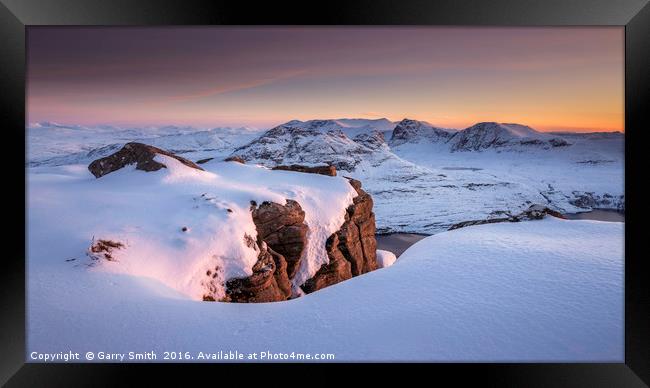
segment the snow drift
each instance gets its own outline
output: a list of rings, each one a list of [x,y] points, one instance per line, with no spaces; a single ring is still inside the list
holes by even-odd
[[[134,274],[87,271],[64,259],[75,256],[88,236],[83,232],[89,223],[89,217],[100,202],[93,200],[93,206],[62,204],[68,191],[62,187],[80,188],[88,184],[89,176],[62,171],[58,174],[40,174],[30,180],[43,196],[30,189],[28,264],[28,329],[27,351],[51,352],[72,351],[139,352],[154,351],[161,355],[172,348],[195,356],[200,351],[334,353],[336,361],[380,361],[511,362],[515,361],[548,362],[621,362],[623,358],[623,224],[611,222],[573,221],[551,218],[538,221],[473,226],[428,237],[413,245],[391,266],[284,303],[257,304],[203,303],[189,299],[158,280]],[[267,172],[233,164],[223,173],[262,177]],[[116,191],[112,201],[123,201]],[[159,180],[155,172],[146,179]],[[128,178],[115,175],[115,182]],[[106,216],[111,212],[102,209],[100,215]]]

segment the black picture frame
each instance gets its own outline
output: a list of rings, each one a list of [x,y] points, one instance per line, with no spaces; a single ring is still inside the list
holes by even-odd
[[[625,25],[625,139],[626,149],[625,190],[626,194],[625,261],[625,363],[606,364],[419,364],[414,368],[423,369],[438,381],[443,373],[451,375],[455,380],[478,379],[483,383],[504,386],[645,386],[650,383],[649,293],[644,262],[647,257],[642,222],[648,212],[643,196],[643,157],[647,152],[642,139],[643,131],[650,130],[650,7],[647,0],[553,0],[549,1],[519,0],[376,1],[254,3],[192,0],[176,1],[162,0],[0,0],[0,115],[3,119],[3,174],[11,175],[11,182],[5,181],[5,209],[15,210],[16,217],[5,221],[4,234],[11,249],[5,252],[0,267],[2,298],[0,338],[1,350],[0,383],[10,386],[41,386],[114,385],[126,382],[132,385],[149,374],[126,377],[123,372],[137,368],[168,377],[177,365],[54,364],[25,364],[25,245],[18,242],[26,239],[25,178],[25,41],[26,27],[38,25],[350,25],[579,26]],[[206,368],[227,368],[237,374],[244,373],[254,365],[210,365],[182,365],[197,371]],[[288,377],[291,365],[271,365],[283,369],[277,372]],[[309,364],[325,375],[330,366]],[[361,366],[345,364],[347,375]]]

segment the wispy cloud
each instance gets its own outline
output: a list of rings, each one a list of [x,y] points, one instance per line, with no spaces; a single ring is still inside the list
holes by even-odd
[[[305,74],[306,70],[295,70],[297,71],[292,71],[270,77],[246,81],[230,85],[224,85],[198,91],[192,94],[180,95],[172,97],[171,100],[176,101],[184,101],[210,97],[238,91],[254,89],[255,88],[272,84],[282,80],[286,80],[292,78]]]

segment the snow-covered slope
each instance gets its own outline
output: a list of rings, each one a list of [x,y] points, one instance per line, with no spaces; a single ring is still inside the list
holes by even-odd
[[[112,205],[131,200],[131,196],[96,197],[95,206],[73,205],[64,198],[75,188],[86,188],[87,181],[68,166],[57,174],[33,174],[31,181],[39,190],[29,190],[28,234],[27,353],[79,352],[83,360],[85,353],[157,352],[157,362],[163,362],[163,352],[189,352],[190,359],[180,361],[197,362],[199,354],[235,351],[244,353],[287,354],[274,361],[299,361],[291,353],[334,354],[334,361],[549,361],[622,362],[624,354],[623,297],[623,223],[551,220],[473,226],[429,237],[413,245],[392,266],[372,272],[306,296],[285,302],[262,304],[209,303],[192,300],[146,274],[109,273],[75,265],[73,260],[85,246],[88,225],[108,214]],[[158,262],[152,256],[152,272]]]
[[[590,135],[583,134],[570,137],[572,145],[568,147],[526,147],[524,152],[502,152],[498,149],[486,149],[479,152],[449,152],[445,145],[428,143],[418,144],[409,143],[390,148],[392,152],[426,170],[428,174],[409,180],[407,185],[391,178],[382,180],[379,176],[364,180],[366,186],[375,199],[379,226],[388,230],[434,232],[444,229],[454,219],[484,219],[507,212],[515,214],[523,210],[532,203],[543,204],[564,213],[580,212],[595,208],[623,210],[625,206],[624,191],[624,136],[620,134],[594,138]],[[399,197],[399,206],[394,209],[388,205]]]
[[[341,118],[343,119],[317,119],[304,121],[294,120],[288,122],[284,124],[295,128],[300,128],[308,130],[315,130],[325,132],[335,130],[339,130],[346,134],[347,137],[353,138],[359,134],[372,132],[374,131],[382,133],[391,132],[396,124],[385,118],[375,119]]]
[[[232,128],[228,127],[207,129],[173,126],[134,128],[121,128],[109,126],[89,127],[44,122],[35,124],[27,128],[27,166],[82,164],[87,164],[96,159],[109,155],[119,149],[127,142],[138,141],[169,150],[175,153],[194,158],[224,156],[228,154],[235,148],[250,141],[259,135],[262,131],[249,127]]]
[[[203,283],[206,271],[210,270],[219,276],[217,296],[223,296],[222,282],[251,275],[259,253],[246,239],[255,241],[257,233],[250,211],[251,201],[258,203],[269,201],[284,205],[287,199],[297,200],[305,212],[305,221],[310,229],[300,267],[294,279],[296,287],[313,276],[320,267],[329,262],[324,242],[343,225],[346,210],[356,193],[345,178],[283,171],[272,171],[265,168],[231,162],[210,162],[202,165],[206,172],[191,168],[170,157],[158,154],[155,159],[168,167],[152,173],[136,170],[134,166],[128,166],[95,180],[84,165],[34,168],[28,179],[29,225],[37,225],[28,234],[28,239],[42,242],[29,247],[37,255],[49,255],[50,239],[56,239],[56,245],[65,244],[68,248],[65,259],[75,258],[72,264],[100,264],[94,269],[154,279],[191,298],[200,299],[205,291]],[[120,243],[125,246],[110,253],[115,261],[89,261],[85,254],[92,241],[106,240]]]
[[[539,132],[528,126],[517,124],[508,124],[492,122],[481,122],[456,133],[449,141],[451,151],[479,151],[484,149],[508,147],[534,146],[547,148],[554,147],[570,146],[569,142],[559,137],[555,137]]]
[[[367,120],[362,120],[363,125],[353,127],[349,124],[352,120],[342,123],[338,120],[313,120],[305,122],[294,120],[271,129],[255,140],[233,151],[233,155],[241,157],[248,161],[269,165],[288,164],[295,163],[311,165],[318,164],[332,164],[341,170],[352,171],[362,162],[366,162],[377,165],[386,159],[396,158],[388,149],[382,132],[371,125],[367,124]],[[386,124],[381,120],[382,125]]]
[[[397,146],[406,143],[417,143],[425,141],[434,143],[439,142],[446,142],[452,137],[455,132],[454,130],[446,129],[435,127],[426,122],[408,119],[403,119],[394,127],[390,140],[390,146]]]
[[[394,168],[388,163],[373,169],[357,169],[349,174],[362,181],[375,200],[378,228],[386,232],[400,231],[409,232],[435,233],[446,229],[457,220],[475,220],[501,216],[505,213],[519,213],[534,203],[543,204],[564,213],[582,212],[595,208],[623,210],[625,206],[624,191],[624,136],[620,134],[562,134],[571,146],[552,146],[564,142],[557,139],[561,134],[544,134],[524,126],[488,124],[473,126],[471,132],[480,136],[474,137],[467,135],[467,130],[458,132],[446,141],[441,137],[412,136],[408,142],[390,143],[390,152],[401,160],[410,162],[415,168]],[[477,140],[472,145],[493,145],[488,147],[480,146],[474,152],[452,152],[452,145],[461,137]]]
[[[375,201],[378,229],[383,232],[398,231],[428,233],[437,233],[456,223],[502,215],[508,212],[517,214],[535,202],[565,213],[585,211],[593,208],[624,209],[624,135],[619,133],[542,133],[520,124],[480,123],[458,132],[434,127],[424,122],[406,119],[396,124],[384,119],[337,119],[329,120],[291,121],[264,132],[247,129],[216,129],[191,132],[188,128],[177,128],[178,134],[171,134],[172,127],[163,130],[164,136],[155,136],[151,129],[117,129],[106,127],[91,129],[75,126],[46,125],[28,130],[29,166],[86,163],[115,152],[124,142],[146,137],[145,143],[172,150],[193,161],[213,157],[218,160],[230,155],[240,155],[250,162],[269,166],[294,163],[312,165],[331,163],[344,175],[360,179]]]

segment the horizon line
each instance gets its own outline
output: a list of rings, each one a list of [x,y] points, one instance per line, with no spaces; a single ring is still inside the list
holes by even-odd
[[[42,120],[26,122],[26,129],[45,124],[67,128],[81,127],[91,129],[103,127],[111,127],[117,129],[130,129],[137,128],[142,129],[146,128],[159,129],[166,127],[184,127],[199,130],[208,130],[221,128],[236,129],[241,129],[268,130],[293,121],[297,121],[304,122],[318,120],[328,121],[349,120],[362,120],[373,121],[386,120],[393,124],[397,124],[404,120],[412,120],[422,122],[438,128],[461,131],[481,123],[491,123],[525,125],[539,132],[546,132],[550,133],[557,132],[592,133],[600,132],[625,133],[624,129],[563,126],[544,126],[543,129],[527,124],[508,121],[486,120],[482,121],[478,121],[471,125],[461,128],[457,127],[443,126],[434,124],[427,120],[413,119],[408,117],[398,120],[392,120],[386,117],[368,118],[347,116],[336,118],[314,118],[306,120],[302,120],[296,118],[284,121],[278,124],[267,126],[259,126],[242,123],[234,125],[220,125],[216,124],[204,125],[200,125],[175,122],[160,124],[139,124],[127,123],[123,124],[115,123],[78,123],[64,122],[52,120]]]

